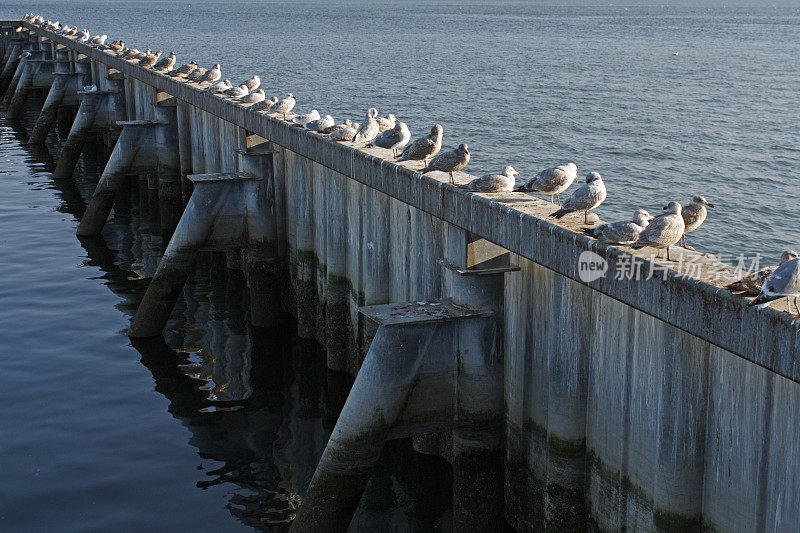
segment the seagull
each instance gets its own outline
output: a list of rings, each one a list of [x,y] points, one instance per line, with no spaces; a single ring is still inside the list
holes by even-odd
[[[207,73],[207,69],[200,67],[196,67],[191,73],[186,76],[186,82],[198,82]]]
[[[334,131],[326,136],[330,139],[338,141],[351,141],[357,133],[356,129],[350,126],[345,127],[345,128]]]
[[[682,214],[685,224],[685,231],[682,237],[682,246],[687,249],[685,235],[695,230],[703,223],[707,216],[707,211],[706,206],[714,209],[714,205],[708,202],[703,196],[695,195],[691,199],[688,205],[682,210]]]
[[[387,117],[376,117],[376,121],[378,122],[379,128],[379,133],[382,133],[386,131],[390,130],[394,128],[396,124],[396,118],[394,114],[388,114]]]
[[[140,52],[132,57],[131,60],[135,60],[137,61],[143,59],[152,54],[151,48],[147,48],[144,52]]]
[[[595,223],[588,221],[588,211],[597,207],[605,200],[607,193],[605,185],[599,173],[597,172],[589,172],[585,179],[585,184],[577,189],[564,203],[562,208],[549,216],[561,219],[566,214],[578,211],[584,211],[584,223],[588,225]]]
[[[265,92],[261,89],[256,89],[256,90],[240,98],[239,101],[243,103],[257,103],[261,102],[265,100]]]
[[[760,293],[748,306],[758,305],[760,309],[766,306],[770,302],[786,296],[788,302],[789,298],[794,298],[794,305],[800,317],[800,306],[798,306],[798,298],[800,298],[800,258],[796,258],[782,263],[767,280],[764,284]],[[789,304],[788,313],[793,315]]]
[[[676,202],[670,202],[664,209],[667,213],[656,218],[641,232],[637,241],[631,246],[636,249],[648,246],[658,249],[666,249],[666,259],[670,261],[669,254],[669,247],[677,243],[680,239],[685,229],[685,223],[681,215],[682,207],[680,203]]]
[[[274,96],[269,99],[264,100],[255,104],[249,108],[252,111],[262,111],[267,110],[271,107],[278,102],[278,98]],[[263,92],[263,90],[259,89],[260,90]]]
[[[170,76],[175,77],[185,77],[192,73],[193,71],[197,69],[197,64],[194,60],[189,63],[183,65],[177,69],[169,73]]]
[[[459,171],[467,165],[470,159],[470,155],[467,143],[460,143],[456,149],[441,153],[434,157],[427,166],[419,171],[424,174],[433,171],[437,171],[448,172],[450,177],[450,183],[455,185],[453,176],[453,172]]]
[[[792,250],[788,250],[781,253],[780,262],[778,266],[772,266],[765,267],[755,272],[748,274],[741,279],[724,287],[732,291],[742,291],[746,293],[755,295],[759,294],[762,289],[764,283],[777,269],[779,265],[798,257],[798,253]]]
[[[380,131],[380,126],[376,118],[379,112],[374,108],[370,108],[367,113],[364,121],[358,129],[353,139],[354,143],[363,142],[369,142],[375,139]]]
[[[129,48],[123,53],[121,57],[124,59],[130,59],[139,54],[141,52],[137,49],[133,48]]]
[[[286,119],[286,114],[294,108],[296,101],[292,93],[287,93],[286,97],[274,103],[269,109],[269,113],[282,113],[285,121]]]
[[[172,69],[176,61],[176,57],[174,51],[169,53],[171,54],[164,58],[163,58],[154,65],[154,69],[157,70],[168,71]]]
[[[349,119],[347,119],[341,124],[334,124],[334,125],[324,129],[319,132],[325,134],[330,134],[336,131],[342,130],[349,127],[352,127],[353,122]]]
[[[251,92],[256,90],[261,84],[261,78],[256,75],[244,82],[244,84]]]
[[[646,228],[654,217],[644,209],[637,209],[633,214],[632,220],[601,224],[594,228],[586,228],[584,231],[598,239],[599,241],[610,244],[632,244],[638,240],[641,232]]]
[[[397,151],[407,145],[411,138],[411,134],[407,124],[403,122],[399,122],[392,128],[381,133],[370,143],[366,146],[376,146],[382,148],[392,149],[394,157],[397,157]],[[393,115],[388,115],[393,118]]]
[[[107,39],[107,35],[98,35],[93,38],[92,39],[90,43],[92,45],[103,45]]]
[[[319,113],[315,108],[309,113],[296,115],[292,120],[293,123],[301,126],[309,122],[317,120],[321,117]]]
[[[222,93],[226,91],[232,87],[230,80],[226,79],[225,80],[216,82],[211,85],[205,89],[205,92],[208,92],[212,94]]]
[[[443,132],[443,128],[439,123],[432,127],[428,136],[418,139],[406,146],[397,160],[399,161],[416,160],[423,160],[426,167],[428,158],[436,155],[441,148]]]
[[[77,42],[85,43],[86,42],[90,39],[90,35],[88,31],[89,30],[84,29],[79,35],[77,39]]]
[[[221,64],[215,64],[211,69],[205,72],[205,74],[199,79],[199,83],[208,82],[212,83],[218,81],[221,77]]]
[[[476,192],[490,193],[509,192],[513,191],[515,184],[515,176],[520,174],[512,166],[507,165],[501,173],[489,174],[477,178],[462,186],[467,189]]]
[[[516,190],[527,192],[532,192],[549,195],[551,196],[551,203],[553,203],[554,196],[560,205],[560,194],[571,186],[577,176],[577,166],[572,162],[543,170],[537,176]]]
[[[311,131],[315,131],[319,132],[335,125],[334,118],[330,115],[326,115],[325,117],[307,122],[303,124],[303,128]]]
[[[159,50],[154,54],[149,54],[144,58],[139,60],[139,65],[146,68],[149,68],[155,65],[163,52]]]
[[[249,92],[246,85],[243,84],[236,87],[232,87],[224,91],[225,95],[235,98],[239,98],[247,95]]]
[[[120,40],[113,42],[108,45],[108,49],[116,53],[117,53],[121,52],[124,48],[124,42],[123,40]]]

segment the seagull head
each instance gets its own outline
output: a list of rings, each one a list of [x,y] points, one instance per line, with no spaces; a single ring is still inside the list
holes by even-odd
[[[441,138],[443,134],[443,127],[439,124],[435,124],[432,128],[429,136],[433,138],[437,138],[441,139]]]
[[[662,209],[668,212],[665,214],[676,214],[680,215],[682,210],[682,205],[678,202],[672,201],[669,204]]]
[[[691,203],[696,204],[703,205],[709,207],[714,208],[714,205],[708,202],[704,197],[699,195],[696,195],[691,198]]]
[[[460,152],[468,155],[469,153],[468,147],[467,143],[461,143],[460,145],[459,143],[457,150]]]
[[[378,112],[376,108],[370,108],[367,113],[367,117],[370,118],[374,118],[378,116]]]
[[[287,93],[287,96],[285,97],[290,98],[294,98],[294,95],[291,93]]]
[[[587,184],[595,182],[599,182],[603,181],[601,176],[598,172],[594,171],[587,174],[585,180]]]
[[[780,260],[780,264],[784,264],[782,263],[789,261],[798,257],[798,253],[792,250],[785,250],[781,255]]]
[[[513,177],[515,175],[519,175],[519,172],[515,170],[513,166],[509,165],[507,165],[504,169],[504,174],[509,177]]]

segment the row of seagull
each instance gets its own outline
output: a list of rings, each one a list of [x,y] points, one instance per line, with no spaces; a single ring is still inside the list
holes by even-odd
[[[600,174],[594,171],[588,173],[583,184],[562,203],[559,195],[571,187],[577,177],[577,166],[571,162],[543,170],[522,185],[517,185],[518,172],[509,164],[502,172],[483,175],[461,186],[471,191],[484,193],[527,192],[550,196],[551,203],[558,202],[560,208],[549,216],[559,218],[568,214],[584,212],[584,232],[607,244],[631,246],[636,249],[648,247],[666,251],[668,261],[670,247],[679,243],[686,247],[685,236],[700,227],[707,217],[707,209],[715,206],[699,195],[693,196],[686,205],[673,201],[663,208],[665,213],[656,217],[643,209],[634,210],[632,219],[595,225],[587,215],[605,201],[607,194],[606,186]],[[393,113],[381,118],[376,108],[370,108],[361,124],[348,119],[338,125],[330,114],[323,116],[315,109],[308,113],[293,114],[291,121],[296,126],[324,135],[331,140],[363,143],[367,147],[391,148],[396,161],[422,161],[421,173],[436,171],[448,173],[451,184],[455,185],[453,173],[461,170],[469,163],[470,153],[467,143],[460,143],[455,149],[442,152],[443,127],[436,123],[427,135],[414,140],[406,123],[397,120]],[[117,54],[122,58],[186,82],[205,86],[205,91],[250,105],[250,110],[281,115],[285,121],[296,106],[296,99],[290,92],[282,100],[274,96],[267,99],[259,76],[254,76],[235,87],[229,79],[222,79],[221,64],[216,64],[207,69],[192,61],[175,69],[176,57],[174,52],[162,57],[162,51],[140,50],[125,47],[124,40],[107,42],[107,35],[91,35],[88,30],[67,26],[31,13],[25,16],[24,20],[110,53]],[[726,287],[730,290],[758,295],[749,305],[764,306],[777,299],[794,297],[794,305],[800,317],[800,258],[796,252],[788,250],[782,254],[780,265],[763,268]]]

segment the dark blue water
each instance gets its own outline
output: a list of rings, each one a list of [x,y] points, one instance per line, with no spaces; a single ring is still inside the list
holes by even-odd
[[[287,530],[347,395],[349,379],[325,370],[323,353],[318,345],[286,334],[297,326],[267,330],[249,327],[247,292],[241,272],[227,269],[224,254],[203,254],[162,338],[132,345],[124,332],[160,256],[163,239],[157,203],[145,187],[132,186],[129,196],[118,206],[102,238],[76,239],[75,229],[103,162],[102,156],[85,158],[76,184],[52,182],[54,162],[48,149],[33,150],[23,145],[25,124],[12,126],[0,118],[0,403],[0,473],[0,531]],[[390,528],[425,531],[449,524],[452,481],[449,466],[442,460],[413,453],[407,440],[389,445],[354,523],[359,529]],[[86,155],[102,152],[97,144]]]

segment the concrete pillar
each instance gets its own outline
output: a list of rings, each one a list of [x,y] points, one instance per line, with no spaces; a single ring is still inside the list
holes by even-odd
[[[364,303],[362,284],[363,276],[362,247],[370,245],[363,240],[364,234],[362,217],[364,201],[365,186],[353,179],[345,178],[346,206],[345,214],[346,226],[346,271],[347,285],[345,313],[343,328],[345,333],[346,349],[345,357],[346,371],[352,375],[356,375],[361,363],[358,340],[360,316],[359,309]]]
[[[343,532],[347,530],[365,487],[391,429],[401,412],[417,377],[418,372],[438,325],[433,323],[397,327],[383,325],[378,330],[341,413],[291,528],[294,532]]]
[[[161,334],[175,303],[193,267],[197,253],[210,236],[212,225],[233,191],[227,188],[215,187],[213,183],[200,183],[195,183],[195,189],[178,225],[132,321],[128,333],[133,338],[157,336]]]
[[[5,84],[14,77],[16,71],[17,71],[20,60],[19,56],[22,54],[25,44],[22,42],[16,42],[10,46],[7,52],[7,59],[5,60],[3,69],[0,75],[0,83]]]
[[[454,531],[491,531],[504,522],[503,484],[504,376],[503,338],[504,294],[505,271],[491,272],[470,264],[474,255],[471,249],[479,239],[459,228],[445,224],[446,251],[445,286],[454,306],[485,310],[492,313],[493,319],[474,319],[457,330],[458,366],[456,416],[459,425],[453,430],[454,518]],[[487,247],[503,251],[492,244],[483,244]]]
[[[79,225],[76,235],[83,236],[96,235],[100,233],[114,204],[116,195],[121,191],[125,183],[126,176],[140,149],[140,142],[145,134],[145,129],[150,129],[153,125],[144,123],[140,124],[128,123],[124,128],[117,142]]]
[[[390,197],[374,189],[365,187],[363,205],[363,244],[361,248],[363,270],[362,275],[362,282],[364,298],[363,305],[370,305],[383,304],[390,301],[391,291],[390,259],[391,241],[390,227],[391,207]],[[368,330],[363,318],[359,315],[359,330],[363,338],[358,339],[359,365],[368,350],[368,343],[374,334],[373,330]]]
[[[11,80],[7,85],[3,100],[3,105],[8,106],[15,93],[16,88],[20,79],[26,68],[29,59],[33,59],[38,55],[32,49],[30,45],[27,45],[22,48],[22,54],[29,52],[31,56],[24,58],[18,58],[15,64],[15,69],[11,78]]]
[[[95,93],[83,93],[83,99],[66,141],[62,146],[58,162],[53,175],[54,179],[71,179],[85,141],[89,131],[93,128],[96,115],[106,95]]]
[[[328,311],[329,299],[328,287],[329,283],[328,272],[328,261],[327,257],[329,240],[328,229],[330,225],[329,197],[333,194],[329,180],[335,179],[335,172],[313,162],[308,166],[312,174],[308,176],[312,197],[312,203],[315,215],[313,219],[313,248],[315,261],[313,265],[313,270],[311,274],[315,282],[314,299],[316,303],[314,336],[319,344],[325,347],[329,358],[332,349],[328,342],[328,329],[329,315]],[[333,217],[341,216],[341,212],[336,212]],[[343,249],[338,251],[343,254]],[[340,241],[339,246],[344,245]]]
[[[177,224],[180,217],[182,205],[182,194],[180,170],[180,161],[178,133],[177,102],[173,101],[159,103],[155,109],[156,117],[159,124],[155,128],[155,155],[157,159],[158,194],[162,223],[162,229],[172,230]]]
[[[32,144],[43,144],[55,120],[69,81],[69,77],[74,75],[67,73],[55,73],[53,83],[49,91],[38,118],[31,132],[28,142]]]
[[[296,314],[298,326],[298,336],[305,338],[315,338],[318,303],[318,297],[316,280],[318,261],[315,249],[315,222],[313,187],[313,162],[303,157],[296,156],[293,166],[293,195],[291,209],[294,213],[295,218],[296,244],[296,279],[294,283],[295,293]]]
[[[193,173],[192,161],[191,108],[189,104],[183,101],[178,101],[177,108],[178,145],[180,170],[181,192],[182,201],[184,205],[188,202],[192,192],[191,183],[187,176]]]
[[[348,193],[347,186],[348,178],[335,172],[330,172],[325,181],[326,193],[325,209],[327,224],[327,232],[325,257],[327,278],[325,294],[326,300],[326,339],[327,365],[329,369],[337,371],[347,371],[349,315],[348,302],[349,282],[347,270],[348,230]]]
[[[272,327],[281,323],[281,298],[280,275],[275,216],[273,158],[274,151],[268,146],[262,146],[249,151],[239,151],[239,171],[261,178],[258,185],[245,199],[247,214],[246,272],[249,290],[251,324],[258,327]]]
[[[11,98],[7,103],[6,118],[12,120],[18,118],[21,112],[23,105],[36,70],[40,65],[26,60],[22,66],[22,72]]]

